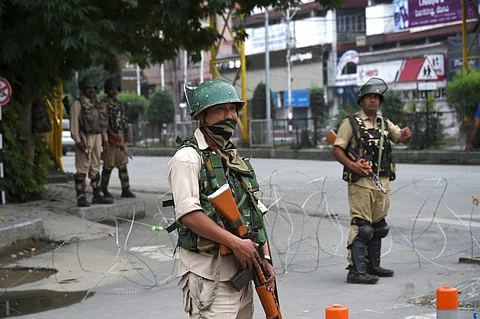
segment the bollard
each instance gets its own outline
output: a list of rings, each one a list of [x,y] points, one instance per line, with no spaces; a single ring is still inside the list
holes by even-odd
[[[348,319],[348,308],[340,305],[338,304],[334,304],[334,305],[325,309],[325,311],[326,319]]]
[[[436,296],[437,319],[458,319],[458,289],[447,286],[437,289]]]

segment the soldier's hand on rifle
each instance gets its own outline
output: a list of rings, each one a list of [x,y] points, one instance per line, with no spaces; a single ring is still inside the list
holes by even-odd
[[[117,142],[121,143],[122,141],[122,139],[120,135],[115,133],[113,133],[112,136],[113,139]]]
[[[103,141],[102,147],[103,145],[103,150],[104,152],[108,152],[109,147],[108,143],[109,145],[108,141]]]
[[[240,263],[243,269],[247,268],[252,269],[258,269],[261,262],[262,262],[260,256],[257,251],[257,247],[258,245],[249,239],[242,239],[238,237],[239,240],[236,242],[235,247],[230,247],[232,250],[235,256]]]
[[[268,291],[274,291],[275,289],[275,273],[274,268],[270,261],[266,259],[262,259],[262,264],[265,270],[265,275],[267,279],[266,283]]]
[[[85,152],[86,148],[87,150],[85,143],[84,144],[81,140],[80,142],[76,143],[76,147],[80,149],[83,152]]]
[[[359,159],[358,161],[352,162],[352,164],[350,168],[353,172],[360,176],[368,176],[372,171],[372,169],[370,165],[363,159]]]

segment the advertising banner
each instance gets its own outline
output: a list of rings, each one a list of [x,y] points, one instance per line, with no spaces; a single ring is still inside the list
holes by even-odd
[[[408,0],[394,0],[393,2],[394,16],[394,30],[395,32],[404,30],[409,28],[409,17],[408,4]]]
[[[381,78],[387,82],[387,83],[391,83],[395,82],[403,64],[403,60],[394,60],[385,62],[373,63],[358,65],[357,67],[358,85],[363,85],[364,81],[365,82],[372,77],[377,77]]]
[[[452,22],[461,21],[462,17],[462,2],[459,0],[408,0],[408,24],[410,28]],[[474,17],[474,13],[470,5],[467,5],[467,19],[470,19]]]
[[[309,107],[310,105],[310,94],[309,90],[294,90],[290,93],[292,93],[292,107]],[[288,108],[288,91],[284,91],[284,106]]]

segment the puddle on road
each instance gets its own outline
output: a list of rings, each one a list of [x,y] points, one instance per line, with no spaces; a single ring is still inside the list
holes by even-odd
[[[74,304],[83,300],[87,294],[87,290],[81,291],[68,292],[45,290],[30,290],[26,291],[7,291],[0,295],[0,318],[2,318],[32,314],[64,307]],[[88,298],[90,298],[95,293],[89,293]]]
[[[0,267],[0,288],[10,288],[38,281],[49,277],[57,272],[57,270],[52,268],[48,268],[18,267]]]
[[[0,267],[0,288],[5,289],[4,291],[0,291],[0,318],[10,317],[42,312],[45,311],[69,306],[83,300],[86,295],[88,299],[93,293],[86,294],[88,290],[67,292],[64,291],[38,290],[11,291],[7,289],[38,281],[49,277],[57,273],[57,269],[49,268],[15,267]],[[61,284],[66,284],[72,282],[77,282],[75,278],[62,280]]]

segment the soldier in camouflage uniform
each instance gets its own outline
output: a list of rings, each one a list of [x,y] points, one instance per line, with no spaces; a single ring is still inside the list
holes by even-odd
[[[245,319],[253,317],[253,292],[251,282],[237,292],[228,282],[240,268],[257,268],[260,263],[265,266],[268,290],[275,291],[274,271],[271,261],[263,215],[268,210],[257,198],[258,186],[254,171],[248,159],[242,159],[230,139],[236,127],[239,111],[244,104],[231,84],[222,80],[208,80],[195,88],[188,99],[192,118],[199,120],[200,124],[193,136],[185,140],[168,165],[168,178],[175,204],[175,214],[179,235],[179,263],[178,274],[181,278],[179,285],[183,292],[184,311],[192,318],[241,318]],[[238,225],[223,222],[206,198],[218,187],[229,183],[235,195],[235,201],[242,216]],[[234,235],[232,227],[238,227],[243,223],[253,239],[243,239]],[[222,256],[219,252],[220,243],[230,248],[233,253]],[[256,251],[260,246],[261,254]]]
[[[113,200],[104,197],[103,191],[100,182],[100,159],[103,145],[103,151],[108,151],[108,144],[106,130],[106,115],[96,97],[96,84],[93,78],[87,77],[81,80],[79,87],[81,92],[80,98],[74,101],[69,111],[70,117],[70,130],[72,139],[76,142],[75,157],[75,162],[76,174],[74,175],[77,198],[77,206],[82,207],[87,207],[91,204],[87,201],[85,190],[87,173],[91,181],[91,185],[93,189],[93,204],[112,204]]]
[[[132,198],[136,197],[134,193],[130,191],[129,176],[127,168],[128,158],[126,151],[126,145],[130,140],[130,136],[127,119],[123,105],[116,98],[120,90],[120,85],[116,83],[113,79],[108,79],[105,83],[104,89],[107,96],[102,102],[103,107],[108,116],[108,127],[107,132],[109,144],[108,151],[104,153],[104,162],[102,174],[102,185],[104,193],[107,198],[113,198],[112,194],[108,191],[109,180],[113,169],[116,167],[119,172],[119,178],[121,182],[122,190],[121,197]]]
[[[392,151],[390,142],[409,144],[412,138],[412,133],[408,127],[402,129],[377,113],[384,98],[383,94],[387,89],[387,85],[382,79],[372,78],[360,88],[359,95],[357,102],[361,107],[360,111],[344,119],[339,128],[334,145],[333,153],[339,162],[344,165],[344,180],[348,182],[348,195],[351,218],[351,228],[348,240],[348,259],[349,263],[347,279],[347,283],[372,284],[377,283],[380,277],[390,277],[394,274],[393,270],[380,267],[381,247],[382,238],[387,236],[389,228],[385,220],[390,204],[390,186],[389,181],[395,180],[395,168],[392,158]],[[353,150],[363,159],[354,160],[348,156],[345,151],[348,147]],[[380,191],[372,176],[372,172],[379,176],[377,181],[386,193]]]

